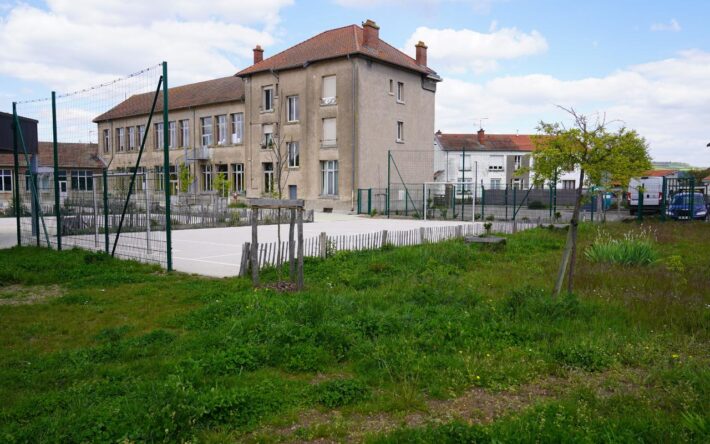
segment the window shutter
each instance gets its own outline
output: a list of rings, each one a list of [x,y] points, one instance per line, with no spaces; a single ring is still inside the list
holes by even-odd
[[[323,78],[323,98],[336,98],[336,76],[328,76]]]
[[[336,118],[329,118],[327,119],[323,119],[323,140],[324,144],[336,144]]]

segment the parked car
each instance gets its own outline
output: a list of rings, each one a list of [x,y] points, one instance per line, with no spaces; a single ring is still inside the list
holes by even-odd
[[[638,205],[639,189],[643,190],[643,213],[654,213],[659,212],[663,196],[663,177],[648,176],[637,178],[632,178],[630,181],[627,194],[629,210],[631,215],[635,215],[638,210]]]
[[[687,220],[691,218],[691,193],[687,192],[675,194],[672,199],[666,210],[666,215],[676,220]],[[692,193],[692,219],[698,220],[707,219],[708,215],[708,205],[703,194],[701,193]]]

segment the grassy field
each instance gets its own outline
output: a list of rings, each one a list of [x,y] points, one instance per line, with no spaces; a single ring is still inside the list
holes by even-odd
[[[582,253],[597,237],[597,227],[582,225],[576,295],[554,300],[549,294],[566,232],[537,229],[511,236],[506,247],[495,249],[455,242],[359,253],[340,253],[324,261],[306,262],[306,292],[282,294],[266,289],[252,289],[246,279],[212,279],[164,273],[160,269],[77,250],[60,253],[29,248],[0,251],[0,442],[299,442],[315,440],[369,442],[602,442],[709,442],[710,431],[710,223],[649,224],[656,259],[648,265],[618,265],[591,261]],[[608,237],[617,238],[641,228],[633,224],[607,224]],[[274,269],[265,273],[266,282],[277,279]]]

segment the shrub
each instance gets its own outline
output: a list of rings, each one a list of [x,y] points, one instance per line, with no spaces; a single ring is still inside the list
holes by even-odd
[[[651,233],[643,230],[637,233],[631,232],[625,233],[622,239],[614,239],[607,233],[600,230],[593,244],[585,250],[585,256],[591,262],[616,264],[625,265],[648,265],[658,261],[658,254],[654,246]]]
[[[538,200],[533,201],[529,202],[528,207],[528,209],[543,209],[547,208],[545,204],[542,202]]]
[[[329,408],[333,408],[348,405],[368,398],[370,394],[369,388],[361,381],[354,379],[338,379],[327,381],[320,384],[315,388],[315,400],[320,403]]]
[[[591,372],[595,372],[604,370],[610,366],[613,360],[611,354],[599,344],[587,342],[579,343],[564,343],[553,346],[552,355],[556,361],[565,366],[579,368]]]

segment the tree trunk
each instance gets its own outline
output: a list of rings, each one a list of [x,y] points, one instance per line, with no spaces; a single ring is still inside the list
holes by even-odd
[[[553,296],[559,297],[563,285],[566,272],[568,273],[568,292],[572,293],[573,285],[573,276],[576,259],[576,251],[577,229],[579,221],[579,216],[583,194],[584,170],[580,170],[580,180],[575,201],[575,205],[569,229],[561,263],[559,268]]]

